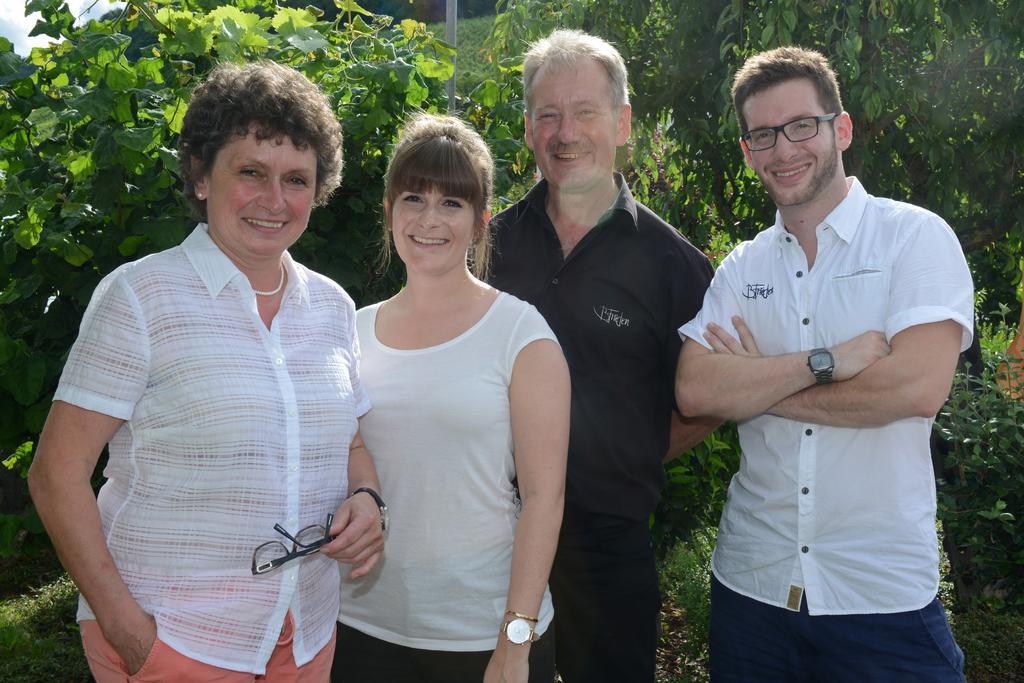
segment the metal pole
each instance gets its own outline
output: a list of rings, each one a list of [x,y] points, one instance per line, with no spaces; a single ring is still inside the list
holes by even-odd
[[[453,47],[457,47],[457,0],[446,0],[446,42]],[[455,110],[455,91],[456,71],[453,69],[453,74],[446,84],[446,89],[448,101],[448,112],[452,114]],[[457,71],[457,56],[455,56],[452,61]]]

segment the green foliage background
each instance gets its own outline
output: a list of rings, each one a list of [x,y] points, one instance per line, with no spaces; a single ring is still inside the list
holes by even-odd
[[[343,186],[326,209],[319,210],[292,253],[305,264],[337,280],[362,304],[385,298],[401,286],[397,270],[376,271],[383,170],[398,125],[413,109],[447,109],[443,83],[451,75],[453,51],[421,23],[371,15],[351,0],[318,3],[326,10],[281,6],[265,0],[131,0],[123,14],[77,28],[63,0],[29,0],[25,8],[43,14],[34,32],[65,40],[22,59],[0,38],[0,452],[9,471],[0,470],[0,555],[29,549],[42,530],[27,503],[22,482],[67,352],[98,279],[121,263],[178,244],[192,225],[178,187],[175,139],[190,91],[217,60],[271,59],[295,66],[325,88],[344,126],[346,166]],[[909,200],[942,214],[957,232],[974,269],[982,317],[1019,295],[1024,235],[1024,3],[1011,0],[632,0],[509,0],[501,4],[485,49],[476,48],[483,36],[464,34],[457,110],[485,135],[498,158],[497,195],[514,200],[532,181],[532,162],[522,141],[520,60],[525,44],[558,26],[580,27],[607,37],[620,46],[630,71],[635,136],[621,163],[636,195],[715,259],[771,221],[773,210],[735,145],[739,133],[727,94],[733,73],[746,57],[762,49],[792,42],[821,49],[836,66],[856,135],[845,162],[873,194]],[[669,487],[654,526],[662,544],[715,523],[739,455],[734,429],[724,428],[668,468]],[[1009,496],[987,485],[983,512],[1020,515]],[[993,554],[985,535],[972,558]],[[479,35],[491,22],[465,25]]]

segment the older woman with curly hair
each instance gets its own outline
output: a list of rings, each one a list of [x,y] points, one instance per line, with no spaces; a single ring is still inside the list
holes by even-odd
[[[353,577],[368,572],[384,547],[376,471],[358,433],[358,419],[370,406],[359,380],[353,301],[337,284],[295,262],[286,251],[305,231],[312,208],[323,204],[341,180],[341,130],[326,97],[298,71],[272,63],[218,66],[195,91],[183,124],[179,148],[185,195],[201,222],[179,246],[120,267],[103,279],[94,293],[61,378],[30,474],[32,496],[65,566],[81,591],[79,617],[86,656],[97,681],[322,681],[328,678],[334,647],[341,561],[351,564]],[[105,483],[94,498],[89,478],[104,447],[110,444]]]

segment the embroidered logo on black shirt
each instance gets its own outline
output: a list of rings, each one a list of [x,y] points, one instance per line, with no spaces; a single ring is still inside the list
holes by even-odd
[[[748,283],[742,295],[746,298],[751,300],[759,298],[767,299],[774,292],[774,287],[766,284],[750,284]]]
[[[599,312],[596,308],[592,309],[599,320],[605,323],[612,324],[618,327],[629,326],[630,320],[620,311],[602,306]]]

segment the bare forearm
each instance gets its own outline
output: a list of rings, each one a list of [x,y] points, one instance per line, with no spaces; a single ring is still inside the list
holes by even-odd
[[[933,417],[939,406],[923,398],[928,390],[921,388],[920,377],[911,377],[893,370],[894,363],[887,358],[881,360],[849,380],[826,385],[813,386],[786,398],[767,410],[769,414],[794,420],[840,427],[862,428],[879,427],[907,417]]]
[[[851,378],[830,385],[816,386],[785,399],[769,409],[770,414],[801,421],[844,427],[876,427],[909,417],[934,417],[948,396],[958,355],[961,334],[959,325],[951,320],[912,326],[894,336],[892,343],[893,353],[879,359]]]
[[[563,492],[538,492],[523,500],[523,506],[514,541],[509,589],[506,604],[506,610],[539,618],[541,604],[555,554],[563,510]],[[529,653],[529,643],[514,645],[503,635],[499,633],[495,655],[498,661],[513,666],[516,660],[525,661]]]
[[[513,546],[512,566],[507,605],[508,609],[533,616],[538,614],[555,553],[563,512],[563,493],[559,492],[536,493],[523,501],[522,510],[518,523]]]
[[[361,437],[357,434],[350,445],[348,470],[349,492],[366,486],[380,493],[380,485],[373,459],[364,444]]]
[[[739,356],[715,353],[687,354],[684,349],[684,355],[679,364],[676,383],[677,401],[684,415],[691,417],[712,417],[742,421],[762,414],[785,398],[813,384],[814,378],[806,364],[807,353],[797,353],[766,357]],[[691,340],[686,345],[697,344]]]
[[[129,665],[140,666],[155,636],[155,627],[151,616],[143,612],[123,581],[108,550],[103,532],[97,503],[90,484],[90,477],[103,447],[122,424],[122,420],[55,400],[50,410],[29,475],[29,488],[37,510],[66,569],[88,602],[105,637]]]
[[[126,635],[140,632],[144,623],[150,620],[135,600],[119,574],[105,541],[95,497],[87,480],[74,481],[61,473],[34,466],[30,480],[30,487],[33,500],[63,565],[89,604],[101,629],[113,645],[118,640],[117,631]]]
[[[692,418],[684,417],[677,411],[673,409],[670,426],[670,440],[669,447],[663,460],[665,462],[671,461],[684,452],[689,450],[703,441],[705,437],[722,424],[722,420],[716,417],[696,417]]]

